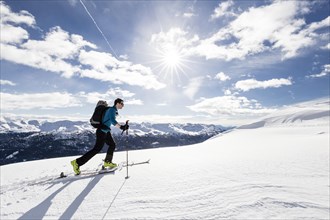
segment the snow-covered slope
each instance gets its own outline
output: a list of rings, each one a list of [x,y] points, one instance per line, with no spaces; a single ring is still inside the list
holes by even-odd
[[[258,129],[237,129],[199,144],[177,148],[166,148],[143,150],[129,152],[129,160],[137,162],[151,159],[150,164],[146,164],[129,167],[130,178],[126,179],[126,168],[113,174],[90,176],[69,179],[53,180],[61,171],[71,173],[70,161],[76,157],[59,158],[1,166],[1,219],[329,219],[329,186],[329,119],[321,114],[307,113],[309,106],[301,106],[298,112],[289,108],[277,116],[284,121],[290,115],[305,111],[304,116],[312,119],[288,124],[283,123],[279,126],[258,126]],[[95,170],[105,155],[100,153],[81,168],[83,174]],[[125,161],[126,156],[125,152],[115,153],[115,162]]]
[[[326,99],[322,99],[306,102],[301,103],[281,109],[265,117],[254,123],[242,126],[239,128],[244,129],[255,128],[275,126],[299,126],[301,125],[308,126],[309,124],[313,126],[318,125],[326,125],[329,123],[330,113],[330,102],[329,98],[324,98]]]

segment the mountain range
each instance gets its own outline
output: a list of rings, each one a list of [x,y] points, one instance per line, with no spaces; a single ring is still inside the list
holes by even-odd
[[[0,158],[0,165],[11,163],[64,156],[80,155],[83,154],[92,148],[95,142],[95,130],[88,122],[84,121],[60,120],[56,121],[29,119],[22,117],[16,117],[2,116],[0,122],[0,153],[5,156]],[[142,149],[169,146],[181,146],[191,144],[199,143],[230,128],[217,125],[195,124],[183,124],[161,123],[157,124],[149,123],[130,123],[130,128],[128,134],[121,134],[121,130],[117,128],[112,128],[112,133],[117,144],[117,151]],[[102,152],[108,150],[105,146]]]

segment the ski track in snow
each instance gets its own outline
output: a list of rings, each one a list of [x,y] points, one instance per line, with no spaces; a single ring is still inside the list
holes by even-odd
[[[69,157],[27,162],[1,166],[1,219],[329,219],[330,212],[329,197],[329,116],[314,124],[310,120],[306,126],[303,122],[288,125],[250,129],[237,129],[199,144],[177,148],[165,148],[134,151],[129,152],[129,160],[139,162],[151,159],[149,164],[143,164],[129,167],[129,178],[125,179],[126,167],[112,174],[77,177],[52,181],[61,172],[72,173],[70,162],[76,157]],[[99,165],[105,154],[99,154],[81,168],[82,173],[94,171]],[[117,162],[126,161],[126,152],[119,152],[114,154]]]

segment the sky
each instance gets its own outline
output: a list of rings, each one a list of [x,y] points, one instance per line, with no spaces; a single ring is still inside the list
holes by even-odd
[[[240,125],[270,113],[285,106],[314,99],[329,97],[330,49],[330,3],[326,1],[245,1],[103,1],[99,0],[23,1],[14,0],[0,2],[1,24],[0,40],[1,44],[1,116],[8,115],[35,117],[89,119],[98,100],[106,100],[111,106],[117,97],[124,99],[125,106],[119,113],[119,121],[147,122],[162,123],[166,122],[219,124],[224,125]]]

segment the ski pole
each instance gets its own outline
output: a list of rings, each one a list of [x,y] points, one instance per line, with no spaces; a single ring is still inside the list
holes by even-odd
[[[128,150],[126,147],[126,174],[127,174],[125,178],[126,179],[128,179],[129,178],[128,173]],[[128,124],[129,120],[127,120],[125,125],[126,127],[126,129],[128,126]],[[126,135],[128,135],[128,129],[127,129],[126,130]],[[125,130],[123,130],[121,134],[122,135],[123,134]]]
[[[128,150],[126,150],[126,174],[127,174],[125,178],[126,179],[128,179],[129,178],[128,173]]]

